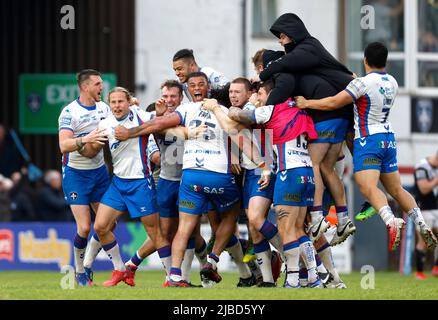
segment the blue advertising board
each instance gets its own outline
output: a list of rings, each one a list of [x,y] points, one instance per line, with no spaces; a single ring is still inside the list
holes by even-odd
[[[73,223],[0,223],[0,270],[55,270],[59,271],[63,266],[68,265],[74,266],[73,244],[73,240],[76,233],[76,225]],[[131,222],[126,223],[118,223],[114,233],[118,242],[123,261],[128,261],[131,257],[147,238],[147,236],[141,223]],[[113,267],[111,261],[106,257],[105,252],[101,251],[93,265],[93,270],[111,270]],[[148,266],[148,259],[144,259],[143,266]]]

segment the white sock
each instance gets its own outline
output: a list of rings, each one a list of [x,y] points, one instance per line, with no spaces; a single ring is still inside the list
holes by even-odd
[[[201,266],[203,266],[207,261],[207,248],[206,245],[202,252],[196,252],[196,249],[195,251],[195,255]]]
[[[234,261],[238,268],[239,274],[241,279],[247,279],[252,276],[252,274],[247,264],[243,263],[243,253],[240,241],[237,241],[233,246],[226,248],[227,252],[231,255],[234,260]]]
[[[114,269],[120,271],[125,271],[125,265],[122,260],[120,253],[118,244],[116,243],[113,247],[107,250],[105,250],[108,256],[112,262],[114,266]]]
[[[163,266],[167,275],[169,275],[170,274],[170,270],[172,261],[172,257],[170,256],[164,258],[160,258]]]
[[[314,254],[314,249],[313,245],[311,241],[308,241],[301,243],[299,247],[299,251],[306,265],[308,272],[308,279],[310,283],[311,283],[315,282],[318,278],[317,272],[316,269],[316,262]]]
[[[256,253],[257,259],[257,263],[260,268],[264,282],[269,282],[274,283],[273,274],[272,276],[271,260],[272,254],[270,250],[269,251],[265,251],[258,253]]]
[[[317,271],[320,273],[327,273],[327,269],[325,267],[323,263],[322,263],[318,265],[317,266]]]
[[[407,213],[410,218],[413,219],[413,220],[416,225],[425,224],[425,222],[422,214],[420,209],[418,208],[414,208],[410,210],[409,209],[408,213]]]
[[[349,217],[348,214],[348,210],[343,210],[341,211],[336,213],[338,221],[338,228],[345,226],[345,225],[348,221]]]
[[[190,282],[190,276],[192,264],[195,253],[195,249],[194,248],[192,249],[186,249],[185,252],[181,266],[182,275],[182,279],[188,282]]]
[[[75,247],[74,248],[75,267],[76,273],[83,273],[85,272],[84,267],[84,259],[86,248],[80,249],[79,249]]]
[[[209,264],[210,262],[213,267],[213,269],[217,269],[217,263],[220,261],[215,262],[217,261],[215,260],[209,256],[207,256],[207,261]]]
[[[284,253],[286,261],[287,271],[287,278],[286,278],[288,283],[293,286],[297,286],[299,282],[299,266],[300,250],[299,246],[288,250],[285,250]]]
[[[283,261],[285,260],[284,258],[283,245],[282,240],[279,233],[277,233],[274,237],[269,240],[269,243],[273,245],[273,246],[280,254],[283,259]]]
[[[253,260],[249,262],[248,265],[249,268],[256,278],[257,279],[261,277],[263,278],[261,270],[257,262]]]
[[[333,275],[335,283],[336,282],[340,282],[341,280],[339,275],[334,264],[334,263],[330,246],[329,246],[323,250],[318,252],[319,255],[323,264],[328,271]]]
[[[317,223],[320,219],[322,216],[323,218],[323,211],[321,210],[317,210],[319,211],[310,211],[311,221],[311,223],[312,225]]]
[[[92,268],[92,265],[96,258],[102,247],[99,241],[95,239],[94,234],[89,241],[85,255],[84,262],[84,267],[88,268]]]
[[[379,214],[386,225],[389,225],[393,218],[395,218],[393,213],[390,207],[388,206],[384,206],[379,210]]]

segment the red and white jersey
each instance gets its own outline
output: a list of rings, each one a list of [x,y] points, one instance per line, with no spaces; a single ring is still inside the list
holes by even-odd
[[[109,146],[111,153],[114,173],[117,177],[125,179],[139,179],[147,177],[151,174],[151,167],[148,155],[148,144],[149,136],[142,136],[124,141],[117,140],[114,136],[115,128],[118,126],[123,126],[128,129],[131,128],[136,127],[147,121],[151,120],[154,116],[152,113],[143,111],[138,106],[130,106],[130,111],[126,117],[120,120],[116,118],[111,114],[107,119],[103,120],[99,123],[99,128],[105,128],[108,138]]]
[[[63,108],[58,120],[59,130],[68,130],[73,132],[74,138],[86,136],[89,133],[97,128],[100,121],[106,118],[111,114],[110,107],[104,102],[98,102],[93,106],[88,107],[81,104],[78,98]],[[63,167],[68,166],[75,169],[86,170],[96,169],[104,165],[103,151],[102,150],[92,159],[85,157],[76,151],[63,153]]]
[[[183,169],[201,169],[221,173],[231,173],[231,162],[230,153],[231,143],[230,145],[227,133],[221,127],[213,112],[201,109],[201,102],[195,103],[191,102],[180,105],[175,111],[180,117],[182,125],[188,128],[195,128],[205,124],[208,126],[208,130],[201,138],[185,140],[184,144]],[[222,106],[222,110],[228,114],[228,109]]]
[[[277,173],[281,171],[302,167],[312,167],[312,162],[311,162],[308,150],[308,141],[307,134],[300,134],[293,139],[286,141],[282,141],[274,145],[274,149],[277,159]],[[274,114],[277,111],[275,106],[270,105],[264,106],[255,109],[253,117],[256,123],[266,125],[266,128],[270,128],[269,124],[272,119],[275,119]],[[280,115],[283,115],[284,121],[288,125],[290,119],[287,118],[293,115],[277,109],[281,111]],[[277,128],[271,128],[274,136],[274,141],[276,140],[280,141],[280,139],[275,139],[275,136],[281,135],[281,130],[277,130]],[[286,124],[283,131],[288,129]]]
[[[371,72],[364,77],[353,79],[345,90],[352,96],[355,102],[354,110],[355,128],[355,139],[360,138],[379,133],[394,133],[388,118],[390,111],[393,106],[398,90],[398,85],[396,80],[390,75],[385,72]]]

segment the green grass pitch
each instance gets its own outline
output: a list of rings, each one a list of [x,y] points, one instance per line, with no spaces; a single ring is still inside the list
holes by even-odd
[[[113,299],[132,300],[137,299],[166,300],[312,300],[329,299],[333,300],[352,299],[364,300],[368,299],[379,300],[411,299],[415,300],[438,299],[438,278],[434,278],[429,273],[427,279],[423,281],[416,280],[413,276],[403,276],[397,273],[379,272],[375,273],[375,289],[361,289],[361,282],[364,275],[357,272],[341,276],[349,289],[295,289],[273,288],[236,288],[238,277],[237,273],[222,273],[223,279],[215,288],[206,289],[202,288],[161,288],[164,278],[163,271],[138,271],[136,277],[137,287],[130,287],[123,283],[119,283],[116,287],[106,288],[102,286],[102,282],[109,278],[111,272],[96,272],[94,278],[96,286],[90,287],[82,287],[71,290],[62,290],[60,283],[64,274],[53,272],[12,272],[2,271],[0,275],[0,299],[16,299],[73,300],[81,299],[88,300],[106,300]],[[192,278],[194,283],[200,283],[199,274],[194,272]],[[283,284],[283,274],[278,283]]]

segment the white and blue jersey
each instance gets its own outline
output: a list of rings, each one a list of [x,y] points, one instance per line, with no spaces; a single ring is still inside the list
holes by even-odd
[[[389,114],[394,103],[398,90],[398,85],[396,80],[390,75],[385,72],[371,72],[364,77],[353,79],[345,90],[353,97],[354,101],[355,139],[361,138],[379,133],[393,133],[392,127],[388,119]]]
[[[99,128],[106,129],[106,133],[108,138],[109,148],[111,152],[113,167],[113,173],[120,178],[125,179],[140,179],[149,177],[152,171],[149,159],[147,154],[148,150],[148,146],[149,136],[142,136],[124,141],[118,141],[114,135],[116,126],[123,126],[128,129],[139,126],[145,122],[150,120],[154,117],[152,113],[143,111],[138,106],[131,106],[128,115],[124,118],[120,120],[115,117],[111,114],[108,118],[99,123]]]
[[[355,135],[353,161],[354,168],[354,172],[373,169],[378,170],[382,173],[390,173],[398,170],[397,161],[396,143],[393,130],[388,118],[390,111],[394,104],[398,89],[398,85],[395,79],[390,75],[385,72],[371,72],[364,77],[355,79],[349,84],[345,90],[352,96],[355,102],[354,114],[355,118]]]
[[[215,90],[224,88],[230,81],[221,73],[209,67],[203,67],[199,69],[199,71],[204,73],[207,77],[210,88]],[[187,82],[181,85],[183,85],[183,90],[185,94],[189,101],[193,101],[188,91],[188,87]]]
[[[109,183],[109,176],[104,161],[102,149],[95,157],[91,158],[85,157],[76,151],[64,153],[62,159],[62,183],[65,201],[70,205],[86,205],[99,202],[102,196],[108,187]],[[99,122],[107,117],[111,112],[109,106],[102,102],[96,102],[94,106],[85,106],[81,104],[78,98],[63,108],[58,120],[59,130],[68,130],[72,132],[74,138],[86,136],[89,133],[97,128]]]
[[[161,155],[161,168],[157,188],[157,199],[160,210],[160,217],[167,218],[179,218],[178,205],[178,199],[181,176],[182,176],[182,165],[184,150],[184,140],[170,134],[166,134],[166,136],[157,135],[157,142]]]
[[[156,195],[155,184],[153,180],[151,166],[148,156],[148,136],[142,136],[124,141],[117,140],[114,135],[116,126],[123,126],[127,128],[137,127],[143,123],[150,120],[154,117],[152,113],[146,112],[135,106],[131,106],[128,115],[122,119],[118,119],[112,115],[100,122],[99,127],[105,129],[107,136],[112,158],[114,175],[110,186],[100,202],[119,211],[129,211],[131,217],[136,218],[158,212],[158,208],[156,202]]]
[[[241,155],[240,159],[240,163],[241,167],[248,170],[252,170],[257,168],[256,164],[250,160],[246,154],[242,152]],[[248,129],[249,130],[245,130],[241,131],[244,136],[246,137],[247,141],[253,141],[252,130]],[[249,102],[242,107],[242,110],[246,110],[253,111],[256,109],[256,106]],[[260,148],[260,144],[258,140],[257,143],[259,148]]]
[[[195,128],[203,124],[207,125],[208,130],[202,138],[186,140],[184,144],[183,167],[183,172],[179,195],[179,210],[183,212],[194,214],[200,214],[204,213],[209,202],[213,203],[214,209],[219,213],[223,213],[231,209],[235,204],[239,202],[239,192],[234,177],[231,173],[231,167],[230,142],[228,136],[221,128],[214,114],[214,113],[201,109],[201,103],[189,103],[179,106],[175,111],[179,116],[181,120],[181,124],[189,128]],[[228,109],[221,107],[227,113]]]
[[[181,179],[183,163],[184,147],[185,139],[180,139],[174,135],[166,134],[165,136],[157,135],[157,144],[160,151],[161,157],[161,163],[160,178],[171,181],[180,181]]]
[[[58,120],[59,126],[59,131],[64,130],[72,131],[74,138],[86,136],[89,133],[97,128],[100,121],[106,118],[111,114],[109,106],[103,102],[98,102],[93,106],[88,107],[81,104],[78,98],[63,108]],[[78,151],[68,152],[63,154],[62,163],[63,167],[68,166],[75,169],[85,170],[96,169],[104,165],[103,151],[102,150],[93,158],[89,158],[82,156]]]
[[[209,130],[199,139],[189,139],[184,141],[183,169],[198,169],[227,174],[231,174],[231,156],[229,150],[231,146],[228,136],[222,129],[214,113],[201,109],[201,103],[187,103],[178,107],[175,112],[179,115],[182,125],[188,128],[195,128],[205,124]],[[222,110],[228,114],[228,109],[222,106]]]

